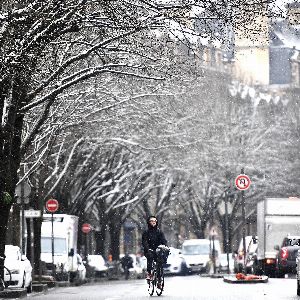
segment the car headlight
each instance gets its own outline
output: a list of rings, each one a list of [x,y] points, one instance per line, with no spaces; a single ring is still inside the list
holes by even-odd
[[[18,269],[12,269],[11,271],[10,269],[10,273],[13,274],[20,274],[20,270]],[[9,272],[8,273],[9,276]]]

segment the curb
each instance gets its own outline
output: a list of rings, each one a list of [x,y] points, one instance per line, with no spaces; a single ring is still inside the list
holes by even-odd
[[[23,288],[19,288],[21,289],[5,289],[5,290],[0,292],[0,298],[15,298],[26,297],[27,295],[27,290]]]
[[[48,285],[46,284],[33,284],[32,287],[32,291],[35,292],[47,292],[48,290]]]
[[[55,286],[58,287],[69,287],[70,286],[70,282],[68,281],[56,281]]]
[[[47,285],[48,288],[52,288],[56,286],[56,281],[45,281],[37,282],[39,281],[35,281],[34,280],[33,285],[43,284]]]
[[[242,280],[240,280],[236,279],[235,275],[224,276],[223,279],[224,282],[234,284],[250,284],[263,283],[267,283],[268,281],[268,276],[262,276],[261,275],[262,279]]]

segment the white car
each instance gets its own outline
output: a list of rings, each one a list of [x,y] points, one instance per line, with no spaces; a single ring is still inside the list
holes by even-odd
[[[19,247],[11,245],[5,245],[5,256],[6,256],[4,264],[6,268],[4,274],[4,279],[6,286],[11,287],[26,288],[28,293],[32,292],[32,267],[30,262],[25,255],[22,255]]]
[[[95,275],[98,276],[107,276],[108,268],[102,255],[88,255],[87,261],[89,266],[91,266],[93,269],[94,267]]]
[[[184,275],[188,274],[189,271],[189,267],[183,255],[182,254],[180,249],[175,249],[177,248],[170,247],[170,253],[168,257],[167,262],[164,267],[164,270],[165,274],[175,274]]]

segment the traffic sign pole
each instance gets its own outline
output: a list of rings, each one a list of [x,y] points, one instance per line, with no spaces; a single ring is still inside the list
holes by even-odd
[[[51,239],[52,255],[52,274],[53,278],[55,274],[54,257],[54,228],[53,224],[54,220],[54,215],[55,214],[51,213]]]
[[[251,183],[250,178],[246,175],[244,173],[244,168],[241,169],[241,174],[237,177],[235,183],[237,188],[242,191],[241,192],[242,202],[242,215],[243,225],[242,229],[243,249],[243,273],[246,274],[246,242],[245,238],[246,234],[246,222],[245,203],[245,198],[244,191],[248,189]]]
[[[52,275],[54,278],[55,274],[54,255],[54,228],[53,224],[54,220],[54,214],[58,209],[59,205],[57,200],[55,199],[48,199],[46,203],[46,207],[47,211],[51,213],[51,239],[52,257]]]
[[[89,250],[88,247],[88,234],[91,230],[92,229],[90,224],[88,223],[84,223],[81,228],[82,231],[85,235],[85,257],[87,260]]]

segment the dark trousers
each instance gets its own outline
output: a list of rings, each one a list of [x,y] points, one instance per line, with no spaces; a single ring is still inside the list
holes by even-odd
[[[156,253],[154,252],[149,252],[145,254],[145,255],[147,259],[147,271],[149,274],[152,270],[153,259],[154,260],[156,260]]]

